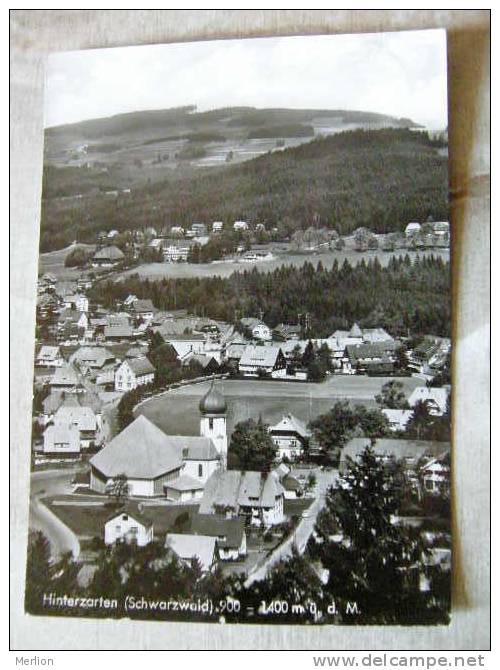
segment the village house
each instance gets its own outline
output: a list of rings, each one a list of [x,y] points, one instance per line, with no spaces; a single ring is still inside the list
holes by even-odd
[[[247,546],[244,520],[240,518],[236,518],[228,519],[222,516],[207,514],[197,514],[193,519],[191,526],[192,535],[210,536],[216,538],[217,552],[221,560],[239,560],[247,555]]]
[[[154,530],[152,520],[148,519],[146,511],[142,506],[133,505],[130,501],[124,508],[112,514],[105,523],[104,528],[104,541],[106,545],[112,545],[118,542],[123,542],[129,544],[135,544],[140,547],[146,546],[152,542],[154,538]]]
[[[419,460],[424,457],[431,457],[436,458],[450,452],[450,442],[444,442],[401,439],[381,438],[376,440],[375,444],[371,444],[370,438],[352,438],[344,447],[341,451],[339,466],[339,472],[343,474],[349,467],[348,459],[357,460],[366,447],[371,447],[379,459],[383,462],[389,463],[394,459],[402,461],[407,468],[414,470],[418,468]]]
[[[277,378],[286,376],[286,360],[281,348],[277,346],[258,346],[248,345],[245,349],[240,359],[239,368],[240,373],[247,377],[257,377],[265,375]]]
[[[52,377],[51,378],[49,383],[52,391],[60,390],[61,391],[65,391],[71,393],[78,393],[84,390],[81,377],[70,363],[65,363],[60,367],[56,368]]]
[[[153,318],[154,314],[156,310],[151,300],[149,299],[138,299],[132,304],[131,308],[131,312],[138,318],[140,318],[149,323]]]
[[[71,364],[75,364],[79,366],[81,370],[85,368],[96,369],[102,369],[105,365],[109,365],[115,363],[115,356],[105,348],[100,346],[82,346],[70,356],[69,361]]]
[[[236,231],[246,231],[250,228],[249,227],[248,223],[244,221],[235,221],[233,225],[233,230]]]
[[[174,552],[181,561],[190,567],[194,567],[197,563],[203,573],[210,571],[215,567],[217,560],[216,537],[187,534],[169,533],[166,535],[165,548],[169,549]]]
[[[286,341],[296,341],[300,340],[301,330],[301,325],[295,325],[285,324],[281,323],[274,330],[274,335],[275,339]]]
[[[275,473],[264,473],[251,471],[225,470],[216,470],[207,482],[199,509],[199,514],[211,514],[224,515],[228,518],[242,516],[250,523],[254,525],[272,526],[284,521],[283,505],[284,491]]]
[[[207,234],[207,225],[204,223],[193,223],[191,226],[191,232],[195,234],[193,235],[196,237],[205,237]]]
[[[204,354],[205,352],[206,336],[198,333],[171,335],[166,334],[164,329],[157,329],[164,338],[165,342],[169,343],[174,348],[179,359],[184,359],[189,354]]]
[[[40,349],[36,357],[35,361],[35,365],[45,367],[61,367],[65,362],[60,352],[60,346],[53,346],[43,345]]]
[[[62,403],[53,416],[53,424],[49,424],[44,432],[43,454],[48,454],[69,452],[73,454],[86,450],[96,445],[97,438],[98,424],[96,416],[90,407],[84,407],[69,398]],[[75,441],[75,434],[78,440]]]
[[[412,237],[419,234],[421,230],[421,224],[417,222],[409,222],[405,229],[405,233],[406,237]]]
[[[77,425],[72,424],[51,424],[45,429],[43,437],[43,454],[48,455],[64,458],[74,458],[79,456],[81,451],[80,432]]]
[[[344,361],[344,370],[352,373],[373,372],[384,372],[389,374],[393,371],[394,366],[396,342],[383,341],[382,342],[366,343],[346,346],[347,361]]]
[[[433,416],[441,416],[446,413],[447,408],[449,392],[447,388],[433,387],[417,387],[410,395],[408,399],[408,403],[412,409],[418,402],[422,402],[426,403],[430,414]]]
[[[307,444],[311,434],[304,423],[290,414],[285,414],[279,422],[268,429],[274,443],[278,447],[277,456],[278,461],[285,458],[291,461],[298,459],[304,452],[304,448]]]
[[[79,312],[88,312],[89,308],[89,302],[88,298],[84,295],[80,294],[71,294],[64,297],[63,300],[64,307],[68,309],[75,310]]]
[[[450,453],[447,452],[437,457],[428,459],[420,468],[420,475],[423,485],[423,489],[426,494],[445,496],[449,496],[450,492]]]
[[[449,353],[451,346],[449,339],[430,336],[426,336],[418,345],[408,352],[408,367],[421,374],[431,376],[445,364],[446,358]]]
[[[203,374],[207,376],[215,374],[219,372],[219,364],[214,356],[193,353],[189,352],[182,360],[182,367],[188,367],[197,364],[202,368]]]
[[[143,385],[154,382],[155,369],[149,360],[146,357],[124,360],[115,372],[115,390],[120,392],[125,391],[129,391]]]
[[[258,319],[251,317],[247,318],[242,318],[240,322],[244,330],[251,338],[262,341],[268,342],[272,341],[272,332],[270,328],[264,323]]]
[[[104,326],[103,333],[105,340],[112,342],[130,341],[136,338],[136,334],[132,326],[124,322],[116,324]]]
[[[220,221],[217,221],[212,223],[212,232],[215,233],[219,233],[222,231],[224,223]]]
[[[188,258],[190,250],[190,246],[186,244],[171,244],[163,248],[163,257],[165,262],[186,262]]]
[[[85,338],[89,325],[89,321],[86,313],[75,309],[67,308],[61,311],[58,318],[58,337],[62,340],[81,340]]]
[[[95,253],[92,259],[92,267],[113,267],[124,260],[125,257],[122,251],[116,246],[112,245],[113,246],[108,246],[101,249]]]
[[[394,432],[403,431],[405,430],[408,422],[413,414],[413,411],[410,409],[389,409],[385,408],[381,411],[386,417],[388,421],[389,425],[389,429]]]

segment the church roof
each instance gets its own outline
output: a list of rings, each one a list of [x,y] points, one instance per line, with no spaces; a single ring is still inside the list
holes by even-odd
[[[90,459],[90,464],[107,477],[113,477],[124,473],[128,478],[148,479],[154,479],[178,469],[182,466],[182,459],[177,439],[168,436],[144,416],[140,415],[135,421],[128,426],[105,447]],[[190,438],[179,438],[186,440]]]

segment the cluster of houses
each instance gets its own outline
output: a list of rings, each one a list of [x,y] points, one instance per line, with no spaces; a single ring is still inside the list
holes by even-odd
[[[212,570],[219,560],[243,560],[247,553],[247,533],[251,527],[271,528],[285,522],[284,501],[307,491],[307,481],[312,471],[305,466],[295,466],[282,463],[269,472],[226,470],[227,445],[226,422],[227,407],[224,397],[213,385],[200,402],[200,436],[168,436],[143,416],[139,417],[107,446],[90,460],[91,472],[90,489],[99,493],[106,492],[117,476],[125,477],[129,488],[129,498],[122,508],[116,510],[106,519],[103,530],[105,543],[132,542],[144,546],[156,540],[162,541],[167,550],[189,565],[198,564],[202,571]],[[431,494],[450,498],[450,444],[444,443],[390,439],[381,439],[373,447],[381,462],[391,462],[396,457],[402,461],[409,484],[420,497]],[[187,529],[160,530],[155,532],[155,514],[148,514],[147,499],[163,497],[175,503],[195,502],[199,505]],[[269,430],[281,453],[301,449],[310,436],[306,427],[293,416],[287,415]],[[365,438],[353,438],[343,449],[339,470],[344,472],[349,458],[356,459],[370,442]]]

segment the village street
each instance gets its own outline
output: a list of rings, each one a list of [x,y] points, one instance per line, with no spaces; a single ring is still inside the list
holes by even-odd
[[[30,528],[34,530],[41,530],[50,542],[53,559],[65,552],[72,551],[74,556],[79,555],[79,544],[77,538],[68,527],[64,524],[42,503],[40,499],[47,496],[70,493],[72,488],[70,482],[75,473],[74,469],[56,469],[52,470],[44,470],[32,473],[31,478],[30,507]]]
[[[334,485],[338,477],[338,470],[323,470],[317,469],[315,472],[317,479],[315,495],[315,499],[311,506],[306,510],[305,515],[300,521],[292,535],[283,543],[277,547],[267,559],[259,566],[255,566],[254,571],[250,573],[245,583],[246,588],[256,581],[265,579],[268,572],[280,561],[291,556],[294,546],[301,555],[304,551],[310,536],[313,531],[317,516],[323,506],[326,492],[330,486]]]

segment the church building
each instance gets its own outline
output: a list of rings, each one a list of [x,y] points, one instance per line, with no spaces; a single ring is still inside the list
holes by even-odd
[[[226,405],[225,399],[213,384],[200,402],[200,436],[167,435],[142,414],[138,417],[90,460],[91,470],[91,489],[104,494],[113,483],[115,477],[126,475],[130,496],[151,497],[164,497],[177,502],[201,499],[206,482],[217,469],[224,468],[227,460]]]

